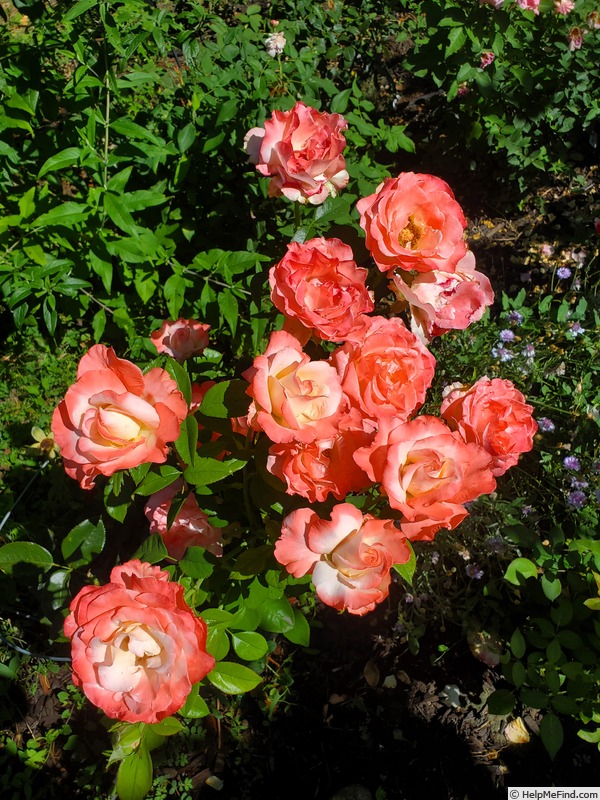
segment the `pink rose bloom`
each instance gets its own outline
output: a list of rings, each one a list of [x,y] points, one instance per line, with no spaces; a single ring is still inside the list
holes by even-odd
[[[378,420],[385,416],[391,416],[402,421],[411,416],[423,403],[428,389],[432,382],[435,369],[435,358],[414,334],[410,332],[399,317],[387,318],[377,316],[367,318],[363,341],[358,344],[348,342],[333,352],[330,358],[340,376],[343,390],[353,407],[358,408],[363,416],[372,420]]]
[[[479,444],[465,443],[460,434],[452,431],[440,418],[423,415],[404,423],[392,418],[381,419],[379,430],[371,447],[359,449],[354,455],[356,461],[374,481],[380,482],[391,506],[402,512],[401,529],[409,539],[432,540],[439,528],[454,529],[468,513],[462,504],[494,490],[496,483],[490,468],[493,459]]]
[[[487,52],[482,53],[480,60],[480,68],[484,69],[491,65],[495,59],[494,53],[490,51],[485,51]]]
[[[147,463],[164,463],[169,450],[168,443],[178,439],[180,424],[187,415],[188,407],[176,384],[164,369],[154,368],[144,375],[133,363],[117,357],[113,349],[96,344],[83,356],[78,367],[76,383],[68,389],[65,398],[54,411],[52,425],[53,436],[60,447],[66,473],[77,480],[83,489],[91,489],[98,475],[112,476],[115,472]]]
[[[193,356],[200,355],[209,344],[208,333],[210,326],[194,320],[180,318],[175,322],[168,320],[164,322],[159,330],[153,332],[150,337],[158,352],[166,354],[181,362]]]
[[[516,4],[522,9],[532,11],[537,15],[539,15],[539,10],[540,0],[515,0]]]
[[[353,413],[346,415],[340,423],[338,434],[325,440],[321,439],[305,444],[294,442],[274,444],[268,449],[267,470],[284,482],[287,494],[304,496],[310,503],[323,502],[330,494],[339,500],[344,499],[349,492],[359,492],[371,486],[372,482],[365,473],[353,460],[353,453],[360,447],[368,446],[373,439],[374,431],[370,429],[365,430],[359,413],[353,409]]]
[[[298,340],[284,330],[272,333],[265,353],[255,358],[253,366],[244,372],[243,377],[251,383],[246,392],[253,400],[248,413],[248,424],[255,430],[262,430],[275,443],[296,441],[305,443],[332,436],[337,432],[337,425],[342,413],[343,394],[337,371],[325,361],[313,361],[304,353]]]
[[[338,239],[316,238],[303,243],[292,242],[285,257],[270,270],[271,299],[276,308],[290,318],[296,319],[310,332],[314,331],[321,339],[338,342],[353,338],[361,327],[362,315],[373,310],[373,301],[365,285],[368,270],[358,267],[353,259],[352,249]]]
[[[592,11],[588,16],[586,21],[588,26],[592,29],[600,29],[600,13],[597,11]]]
[[[568,38],[569,50],[574,51],[580,49],[583,45],[583,33],[582,29],[578,27],[575,27],[568,31]]]
[[[109,583],[102,586],[85,586],[74,599],[64,625],[65,636],[71,638],[73,681],[91,702],[112,718],[128,722],[156,723],[179,710],[184,704],[193,684],[205,677],[214,667],[216,660],[206,652],[207,627],[203,620],[196,617],[184,599],[184,587],[169,581],[168,573],[155,566],[133,560],[112,570]]]
[[[183,485],[183,480],[178,480],[152,495],[147,500],[144,511],[150,523],[150,533],[159,533],[162,537],[169,556],[177,560],[182,559],[187,548],[191,546],[195,546],[204,548],[216,556],[221,556],[223,548],[221,540],[222,530],[211,525],[207,516],[198,506],[194,493],[190,492],[173,521],[171,528],[167,529],[168,514],[174,497],[181,489]]]
[[[379,186],[374,194],[360,200],[356,206],[361,215],[360,224],[366,234],[366,245],[380,270],[384,272],[398,268],[423,272],[438,269],[452,271],[466,252],[466,245],[463,239],[463,232],[466,226],[465,217],[450,188],[442,179],[431,175],[407,172],[394,179],[388,178]]]
[[[575,2],[572,0],[555,0],[554,5],[554,9],[555,13],[563,15],[567,15],[573,10],[575,6]]]
[[[470,250],[457,265],[454,272],[435,270],[430,272],[412,274],[397,270],[393,275],[391,287],[398,297],[408,303],[412,317],[411,326],[413,332],[426,342],[451,330],[463,330],[482,317],[486,307],[493,305],[494,295],[490,281],[484,274],[475,270],[475,258]]]
[[[329,195],[334,196],[347,185],[349,178],[342,153],[347,142],[341,132],[348,127],[342,115],[320,112],[298,101],[292,110],[286,111],[274,111],[272,117],[265,122],[264,128],[253,128],[246,134],[244,145],[250,160],[261,174],[271,178],[268,190],[269,196],[284,196],[290,200],[316,205],[322,203]]]
[[[534,436],[538,426],[532,416],[533,407],[527,404],[524,396],[511,381],[497,378],[491,379],[482,376],[473,386],[448,386],[441,408],[441,415],[452,429],[458,432],[466,442],[474,442],[483,447],[493,458],[491,469],[494,476],[500,476],[518,462],[519,455],[532,449]]]
[[[330,520],[323,520],[309,508],[298,509],[289,514],[282,522],[282,534],[275,544],[275,557],[296,578],[310,573],[317,595],[327,605],[357,615],[364,615],[387,597],[391,580],[390,569],[394,564],[407,563],[411,554],[404,537],[391,520],[380,520],[362,513],[351,504],[340,504],[333,507]]]

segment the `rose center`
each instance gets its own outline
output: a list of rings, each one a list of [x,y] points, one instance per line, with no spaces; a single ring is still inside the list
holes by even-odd
[[[422,235],[423,231],[416,221],[413,216],[409,216],[407,225],[402,229],[398,235],[398,241],[401,247],[414,250],[418,245],[418,243]]]

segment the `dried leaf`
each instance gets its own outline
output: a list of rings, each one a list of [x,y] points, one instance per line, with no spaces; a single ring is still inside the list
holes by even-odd
[[[363,672],[364,677],[368,684],[372,688],[376,688],[379,682],[380,676],[379,670],[377,666],[373,660],[369,659],[365,665]]]
[[[513,744],[520,744],[527,743],[530,739],[529,733],[522,719],[518,717],[507,724],[504,730],[504,736],[506,737],[507,741]]]

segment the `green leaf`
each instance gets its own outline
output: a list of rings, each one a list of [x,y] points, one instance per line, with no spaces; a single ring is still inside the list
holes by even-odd
[[[163,293],[171,319],[177,319],[184,301],[186,282],[182,276],[177,274],[172,274],[166,281],[163,287]]]
[[[235,379],[228,381],[221,381],[207,391],[198,412],[204,416],[223,419],[247,415],[250,402],[250,398],[246,393],[249,384],[244,380]]]
[[[153,494],[168,486],[182,476],[181,470],[176,467],[168,465],[159,466],[159,473],[153,471],[149,472],[137,487],[134,493],[139,495],[148,496]]]
[[[510,647],[513,654],[515,658],[520,659],[525,655],[526,649],[526,642],[524,637],[520,630],[517,628],[512,635],[510,642]]]
[[[104,308],[100,308],[96,313],[93,318],[92,323],[92,327],[94,335],[94,341],[99,342],[104,332],[106,325],[106,313]]]
[[[261,616],[261,627],[267,631],[277,633],[283,633],[292,629],[296,623],[294,611],[289,602],[285,597],[280,598],[267,599],[260,608]]]
[[[167,717],[156,723],[148,724],[148,729],[161,736],[165,736],[165,737],[174,735],[182,731],[184,727],[182,723],[177,719],[173,717]]]
[[[194,578],[203,579],[211,575],[213,570],[213,565],[206,561],[204,548],[192,546],[187,548],[183,558],[179,562],[179,567],[184,574]]]
[[[126,516],[132,501],[132,487],[130,479],[125,480],[123,472],[118,472],[111,477],[104,490],[104,501],[106,510],[108,514],[119,522],[123,522]]]
[[[83,14],[92,8],[98,6],[98,0],[80,0],[65,13],[62,16],[62,21],[65,22],[75,18]]]
[[[149,752],[144,746],[140,746],[136,751],[127,756],[121,763],[117,772],[116,787],[120,800],[142,800],[152,787],[152,761]]]
[[[515,699],[513,693],[505,689],[500,689],[493,692],[488,698],[487,702],[488,708],[488,712],[493,715],[505,716],[511,713],[514,707]]]
[[[38,179],[47,173],[53,171],[58,171],[72,166],[78,162],[81,154],[81,149],[73,146],[51,156],[46,160],[40,169],[37,176]]]
[[[210,710],[204,699],[199,695],[200,685],[194,683],[184,705],[178,713],[187,718],[196,719],[202,718],[210,714]]]
[[[221,461],[211,458],[203,458],[200,451],[196,458],[194,465],[186,469],[184,473],[184,477],[187,482],[198,487],[202,487],[223,479],[241,469],[245,466],[246,462],[242,460],[233,458]]]
[[[156,564],[169,556],[162,536],[158,532],[148,537],[137,550],[132,557],[151,564]]]
[[[521,586],[528,578],[537,577],[537,569],[535,564],[530,560],[526,558],[515,558],[509,565],[504,575],[504,579],[516,586]]]
[[[53,558],[50,552],[43,547],[35,543],[29,542],[14,542],[3,545],[0,549],[0,570],[10,574],[14,565],[20,563],[27,563],[38,566],[45,570],[49,569],[53,564]]]
[[[550,578],[546,575],[542,575],[541,582],[542,589],[545,595],[550,601],[554,601],[561,593],[562,589],[562,585],[559,578]]]
[[[194,142],[196,137],[196,127],[194,123],[190,122],[177,133],[177,142],[180,153],[185,153],[190,148]]]
[[[230,639],[227,631],[221,626],[209,627],[207,635],[206,648],[208,653],[214,657],[217,662],[222,660],[228,655],[230,648]]]
[[[411,587],[416,566],[416,556],[413,548],[410,542],[405,540],[410,552],[410,556],[407,562],[399,564],[394,564],[393,567],[404,580],[410,585]]]
[[[463,26],[458,27],[454,27],[449,30],[448,37],[448,44],[445,49],[445,58],[447,58],[461,49],[467,40],[467,34]]]
[[[40,227],[59,226],[72,227],[77,223],[86,220],[90,214],[90,210],[86,205],[70,201],[63,203],[38,217],[29,225],[32,227]]]
[[[258,686],[261,682],[261,677],[248,667],[231,662],[219,662],[211,672],[207,676],[208,680],[218,689],[226,694],[241,694],[250,691]]]
[[[138,228],[131,214],[125,207],[119,196],[106,192],[103,197],[104,208],[111,221],[121,230],[125,233],[134,235],[138,232]]]
[[[332,98],[330,105],[330,112],[342,114],[347,110],[348,102],[352,92],[352,88],[351,87],[342,91]]]
[[[560,749],[564,741],[564,734],[562,724],[560,720],[557,716],[550,712],[545,715],[540,725],[539,731],[542,742],[552,761]]]
[[[86,564],[90,562],[93,555],[100,553],[104,547],[106,535],[105,527],[101,518],[96,524],[87,519],[73,528],[66,536],[61,545],[61,551],[64,558],[68,560],[79,547]]]
[[[233,337],[235,336],[239,314],[239,307],[237,299],[231,291],[225,289],[217,295],[217,299],[222,318],[224,319],[230,329]]]
[[[295,622],[293,627],[289,630],[284,632],[284,636],[292,643],[308,647],[310,642],[310,628],[307,620],[303,613],[297,608],[293,609]]]
[[[167,371],[176,382],[178,387],[189,407],[192,399],[192,392],[191,383],[188,371],[184,366],[180,364],[174,359],[170,358],[166,366]]]
[[[241,631],[237,633],[231,633],[231,637],[234,650],[239,657],[248,661],[254,661],[263,657],[268,652],[268,644],[265,638],[260,634],[256,632],[245,632]]]
[[[195,461],[198,439],[198,423],[193,415],[188,415],[181,424],[179,437],[175,443],[175,447],[182,461],[189,466],[193,466]]]

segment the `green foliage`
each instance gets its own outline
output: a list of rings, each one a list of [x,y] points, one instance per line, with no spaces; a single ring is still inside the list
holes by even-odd
[[[514,2],[507,2],[499,9],[466,0],[428,0],[422,3],[405,2],[408,13],[399,37],[403,42],[410,36],[415,42],[407,60],[409,69],[438,91],[450,137],[462,146],[467,142],[474,154],[482,154],[486,149],[498,152],[508,163],[512,174],[522,179],[527,168],[561,171],[582,158],[582,151],[595,147],[595,128],[600,112],[598,97],[594,90],[600,78],[600,46],[596,32],[586,19],[597,10],[593,0],[581,0],[570,15],[555,14],[551,4],[542,5],[538,15],[523,11]],[[570,49],[569,32],[574,29],[585,30],[581,49]],[[492,62],[482,61],[490,53]]]

